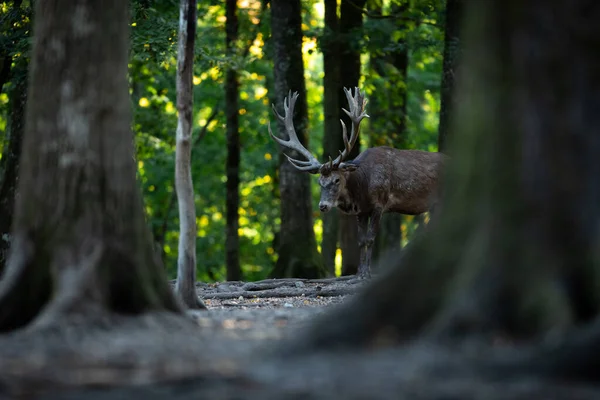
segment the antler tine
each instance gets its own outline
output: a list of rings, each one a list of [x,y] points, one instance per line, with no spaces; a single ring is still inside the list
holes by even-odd
[[[274,104],[272,105],[274,112],[278,119],[284,123],[284,126],[289,137],[287,141],[274,135],[271,129],[270,121],[268,125],[268,130],[271,137],[282,146],[292,150],[295,150],[307,159],[306,161],[292,158],[286,154],[284,154],[291,164],[300,171],[306,171],[312,173],[317,173],[322,165],[300,142],[295,131],[293,124],[293,115],[295,104],[299,94],[295,91],[292,95],[291,89],[284,100],[284,116],[281,116],[277,111]]]
[[[348,107],[350,111],[343,108],[341,109],[350,117],[352,124],[350,138],[348,139],[346,126],[344,122],[340,120],[342,127],[342,134],[345,148],[343,152],[334,160],[334,164],[337,169],[343,160],[347,158],[351,150],[354,146],[358,138],[360,130],[360,124],[363,118],[369,118],[365,111],[367,101],[364,96],[360,91],[358,87],[355,87],[355,94],[353,97],[351,89],[343,88],[349,105]]]

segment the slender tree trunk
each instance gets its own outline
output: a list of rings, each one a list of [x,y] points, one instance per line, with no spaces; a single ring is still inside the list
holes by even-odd
[[[15,45],[8,40],[0,46],[0,93],[1,93],[5,84],[11,80],[11,72],[13,60],[13,54],[18,51]],[[19,20],[4,20],[3,22],[5,26],[10,27],[9,35],[14,35],[14,29],[24,23],[25,23],[19,13]],[[6,4],[7,10],[3,10],[8,16],[12,11],[15,16],[15,11],[20,9],[22,5],[22,0],[15,0]]]
[[[389,138],[390,133],[389,114],[394,111],[389,108],[392,82],[389,80],[387,71],[388,67],[387,52],[383,49],[378,47],[371,49],[369,56],[369,74],[367,79],[370,80],[375,89],[369,99],[369,124],[371,128],[369,135],[369,147],[391,145]],[[388,243],[383,238],[382,232],[384,228],[390,222],[386,222],[391,214],[384,214],[381,219],[380,228],[380,232],[376,237],[372,249],[372,259],[371,270],[378,268],[378,260],[388,247]],[[383,0],[368,0],[367,5],[370,15],[376,16],[380,17],[383,13]]]
[[[404,31],[402,36],[398,39],[396,51],[380,54],[372,54],[371,59],[371,68],[379,84],[371,99],[371,116],[370,123],[374,145],[386,145],[400,149],[406,146],[406,135],[408,80],[408,44],[406,40],[408,28],[403,21],[397,20],[396,27]],[[374,244],[373,259],[376,260],[387,252],[398,251],[401,247],[402,233],[401,235],[402,215],[395,213],[387,213],[382,216],[379,233]],[[408,2],[393,3],[390,12],[394,15],[399,15],[407,11],[409,6]],[[369,7],[371,13],[382,15],[382,1],[374,1]],[[375,267],[379,263],[374,263]],[[376,50],[381,53],[380,49]]]
[[[27,95],[27,76],[29,67],[28,54],[23,54],[15,60],[15,65],[13,69],[13,54],[20,50],[14,42],[8,41],[1,46],[0,59],[0,93],[7,82],[12,81],[13,85],[10,95],[10,114],[8,120],[8,144],[0,161],[0,279],[7,261],[10,244],[10,233],[13,217],[15,196],[18,177],[19,158],[21,153],[21,146],[25,120],[25,111]],[[17,20],[4,21],[5,26],[10,26],[13,32],[9,31],[9,35],[15,35],[15,30],[25,24],[24,28],[30,28],[29,24],[20,12],[15,12],[21,9],[22,0],[15,0],[9,5],[7,15],[16,15]],[[27,11],[28,20],[32,19],[32,14]]]
[[[12,58],[11,56],[6,54],[2,54],[0,58],[0,92],[2,91],[4,84],[8,82],[9,80],[12,63]]]
[[[324,113],[323,160],[337,157],[339,150],[344,148],[339,119],[340,103],[340,71],[338,13],[337,0],[324,0],[325,6],[325,32],[322,40],[324,77],[323,81],[324,91]],[[322,214],[323,228],[323,236],[321,249],[324,265],[331,276],[335,276],[335,258],[338,245],[339,221],[339,214],[336,207],[327,213]]]
[[[279,185],[281,200],[281,227],[278,246],[278,261],[271,275],[275,277],[303,277],[307,278],[322,277],[327,275],[321,257],[317,250],[315,234],[314,234],[309,174],[298,171],[288,162],[280,152]],[[301,5],[299,0],[275,1],[271,4],[271,15],[274,61],[275,93],[277,100],[277,107],[281,110],[281,103],[290,90],[298,91],[300,95],[296,104],[294,123],[299,139],[307,149],[307,130],[308,114],[302,55]],[[287,138],[283,124],[278,120],[278,135]],[[292,153],[292,157],[301,157]]]
[[[198,298],[195,287],[196,279],[196,238],[197,234],[195,206],[193,184],[191,172],[191,155],[192,145],[191,128],[193,117],[193,69],[195,36],[197,23],[196,16],[196,0],[181,0],[180,5],[179,36],[177,71],[177,98],[178,120],[176,135],[176,150],[175,183],[178,201],[180,225],[178,253],[178,265],[176,291],[186,305],[191,308],[206,308]]]
[[[237,71],[230,67],[226,73],[226,108],[227,130],[227,160],[226,171],[227,181],[226,188],[227,192],[226,197],[226,262],[227,280],[241,280],[241,273],[239,255],[239,216],[238,212],[239,206],[239,175],[240,153],[238,112],[239,108],[238,104],[239,90]],[[238,35],[237,0],[226,0],[226,44],[229,57],[235,53],[235,43]]]
[[[450,129],[453,125],[451,121],[456,99],[455,88],[455,78],[457,75],[459,63],[461,42],[460,36],[464,4],[464,0],[447,0],[446,5],[444,51],[443,56],[443,68],[441,88],[441,102],[438,139],[438,151],[446,151],[447,142]]]
[[[360,259],[360,252],[358,244],[358,227],[356,217],[344,215],[340,213],[340,246],[342,250],[342,275],[348,275],[357,274],[358,266]],[[344,99],[343,87],[351,88],[358,87],[361,75],[361,71],[360,50],[354,41],[350,40],[346,40],[345,45],[340,47],[340,65],[344,67],[340,69],[340,81],[341,85],[338,90],[340,99]],[[348,38],[355,34],[362,29],[362,10],[366,4],[366,0],[341,0],[340,32],[341,38]],[[354,159],[360,152],[360,138],[359,138],[349,155],[348,159]],[[338,119],[343,119],[347,117],[340,108]]]
[[[1,278],[7,261],[11,238],[10,236],[14,210],[16,190],[18,182],[19,160],[21,153],[22,140],[25,122],[25,111],[27,99],[27,78],[15,79],[15,85],[11,94],[11,110],[8,129],[9,133],[9,139],[8,144],[0,161],[0,171],[1,175],[0,188],[0,278]],[[24,63],[24,73],[26,76],[28,68],[27,63]]]
[[[164,250],[166,235],[170,226],[169,222],[173,220],[172,210],[177,201],[177,192],[173,191],[163,212],[163,220],[161,225],[154,228],[153,236],[160,255],[164,264],[166,258],[166,254]],[[193,151],[207,134],[209,124],[217,117],[221,109],[221,105],[215,106],[197,135],[193,141],[192,150]]]
[[[600,101],[600,24],[600,8],[593,2],[560,0],[548,9],[543,1],[494,0],[470,2],[467,16],[465,56],[460,75],[461,93],[455,121],[457,127],[448,147],[455,155],[449,163],[441,208],[426,230],[415,238],[399,258],[388,260],[395,267],[338,311],[336,316],[314,326],[308,344],[312,347],[366,344],[378,339],[401,340],[423,333],[461,339],[474,335],[491,341],[498,335],[520,338],[530,337],[556,329],[562,330],[598,317],[600,309],[600,267],[597,255],[600,213],[600,136],[600,115],[596,109]],[[556,373],[592,371],[597,364],[596,352],[581,355],[584,347],[573,345],[562,353],[562,365],[556,361],[557,349],[545,350],[545,357],[537,359],[537,367],[552,359]],[[600,330],[597,325],[587,338],[589,349],[598,349]],[[581,365],[567,355],[575,346]],[[307,344],[297,347],[305,353]]]
[[[92,320],[104,312],[133,314],[153,310],[166,310],[180,312],[181,308],[167,283],[163,268],[154,251],[150,231],[145,221],[140,191],[135,181],[136,174],[127,79],[128,39],[128,3],[117,0],[91,1],[48,0],[36,2],[35,35],[22,156],[20,161],[18,190],[19,196],[14,217],[11,252],[5,274],[0,283],[0,331],[14,330],[36,320],[38,324],[56,323],[60,330],[62,317],[78,314]]]

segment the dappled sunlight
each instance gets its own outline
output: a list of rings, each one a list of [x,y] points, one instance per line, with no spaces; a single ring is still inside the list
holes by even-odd
[[[259,59],[263,57],[263,53],[264,43],[262,34],[259,32],[253,42],[249,49],[249,53],[253,56]]]
[[[257,87],[255,90],[254,98],[255,100],[259,100],[266,96],[268,94],[268,90],[264,87]]]
[[[320,244],[322,240],[323,234],[323,225],[322,220],[319,216],[314,219],[314,223],[313,228],[318,245],[319,243],[318,248],[319,252],[321,251]]]
[[[337,250],[336,248],[335,261],[335,276],[338,277],[342,275],[342,252],[340,248],[338,248]]]
[[[423,110],[425,113],[424,117],[423,122],[425,128],[431,131],[437,131],[439,123],[439,117],[440,103],[439,98],[436,98],[428,89],[424,94],[424,100],[422,106]]]
[[[165,105],[165,113],[168,114],[173,114],[177,112],[177,110],[173,102],[172,101],[168,101]]]

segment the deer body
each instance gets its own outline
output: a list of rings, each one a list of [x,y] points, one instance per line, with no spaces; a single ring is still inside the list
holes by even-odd
[[[337,202],[332,204],[332,194],[328,193],[329,188],[322,185],[320,208],[323,213],[336,206],[341,212],[351,215],[357,215],[363,213],[371,213],[378,208],[384,212],[392,212],[410,215],[418,215],[428,211],[436,201],[436,193],[438,181],[438,171],[446,156],[441,153],[429,152],[417,150],[401,150],[385,146],[368,148],[353,160],[346,163],[357,166],[356,170],[347,173],[344,187],[340,188]]]
[[[269,126],[269,131],[274,140],[283,146],[296,151],[307,159],[299,160],[286,155],[291,164],[299,170],[319,175],[319,183],[321,190],[319,209],[325,213],[336,207],[343,213],[357,216],[360,257],[358,276],[362,278],[369,277],[372,247],[379,228],[379,223],[383,213],[390,212],[412,215],[417,215],[428,211],[437,203],[438,176],[447,156],[441,153],[412,150],[400,150],[385,146],[366,149],[353,160],[344,162],[358,138],[360,123],[367,115],[364,110],[367,101],[356,87],[354,97],[349,89],[344,89],[349,105],[349,110],[344,110],[351,120],[352,124],[350,139],[347,135],[346,125],[341,121],[345,148],[336,159],[322,164],[299,142],[292,123],[293,110],[298,93],[289,94],[284,103],[285,116],[281,116],[274,108],[275,114],[284,123],[289,139],[285,140],[273,135]]]

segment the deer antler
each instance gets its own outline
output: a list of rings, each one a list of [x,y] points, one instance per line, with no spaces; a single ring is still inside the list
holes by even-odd
[[[342,161],[344,161],[348,156],[355,143],[358,138],[360,129],[360,124],[363,118],[369,117],[365,112],[365,108],[367,101],[364,96],[360,91],[358,87],[356,87],[354,97],[352,95],[351,89],[343,88],[349,104],[349,111],[343,108],[343,110],[350,118],[352,123],[350,139],[348,139],[346,126],[344,122],[340,119],[342,127],[343,138],[345,147],[344,152],[340,151],[340,155],[333,161],[333,168],[338,168]]]
[[[273,110],[278,119],[283,122],[289,139],[285,140],[275,136],[272,132],[269,121],[268,129],[271,136],[276,142],[285,147],[296,151],[302,155],[307,159],[306,161],[294,159],[284,153],[286,157],[293,166],[299,170],[311,173],[317,173],[322,165],[300,142],[295,131],[293,124],[293,114],[296,101],[298,96],[298,91],[292,94],[290,89],[289,95],[284,100],[284,116],[281,116],[277,111],[274,104],[272,106]]]

